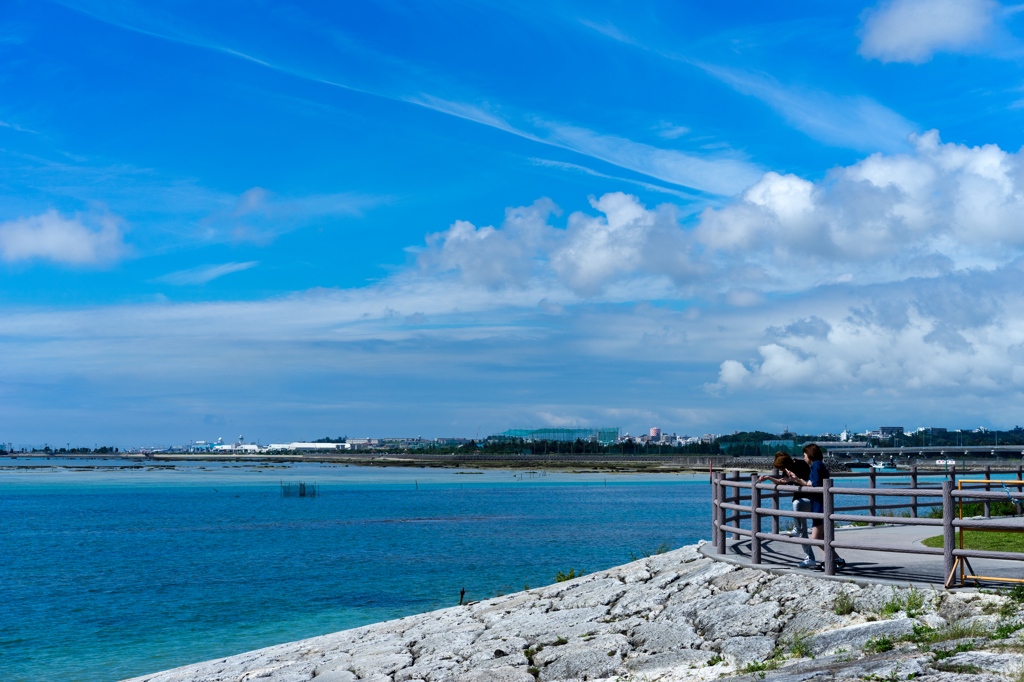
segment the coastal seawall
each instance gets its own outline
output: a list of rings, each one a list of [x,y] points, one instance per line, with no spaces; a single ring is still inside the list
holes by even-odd
[[[756,569],[740,568],[701,555],[697,544],[553,585],[276,646],[134,678],[130,682],[308,682],[417,682],[550,682],[576,680],[659,681],[708,680],[723,678],[797,680],[927,679],[991,682],[1024,673],[1024,623],[1018,602],[1007,596],[969,592],[954,593],[829,580],[808,575],[777,575]]]

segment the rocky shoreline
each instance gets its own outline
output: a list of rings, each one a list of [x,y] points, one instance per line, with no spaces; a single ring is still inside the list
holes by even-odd
[[[130,682],[310,682],[420,682],[546,682],[587,680],[663,682],[690,680],[912,680],[986,682],[1024,682],[1024,596],[907,588],[828,580],[808,575],[776,575],[756,569],[741,568],[705,557],[693,545],[579,578],[536,589],[272,647],[135,678]]]

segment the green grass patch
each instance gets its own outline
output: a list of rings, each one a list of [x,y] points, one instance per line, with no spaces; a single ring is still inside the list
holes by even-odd
[[[792,638],[788,643],[788,647],[791,655],[795,657],[814,658],[811,645],[811,639],[805,631],[799,630],[794,633]]]
[[[992,639],[1006,639],[1012,634],[1024,628],[1024,623],[1018,621],[1006,620],[1001,620],[997,625],[992,635]]]
[[[1002,501],[994,501],[990,503],[990,514],[993,516],[1011,516],[1016,515],[1016,505],[1006,500]],[[963,505],[962,513],[963,517],[983,516],[984,512],[984,507],[982,502],[976,503],[968,503]],[[943,518],[942,507],[931,507],[924,517],[939,519]]]
[[[971,664],[959,665],[948,664],[939,662],[939,663],[934,664],[934,668],[940,671],[953,673],[961,675],[974,675],[982,672],[981,668]]]
[[[772,671],[778,669],[782,663],[778,659],[773,658],[763,662],[750,662],[742,671],[743,674],[750,674],[765,671]]]
[[[897,613],[905,611],[908,617],[914,618],[921,613],[925,599],[924,593],[912,587],[904,597],[901,597],[897,591],[895,586],[892,587],[893,597],[882,606],[880,613],[883,617],[888,618],[892,617]]]
[[[891,638],[884,636],[872,637],[868,639],[863,648],[866,653],[884,653],[892,650],[895,645]]]
[[[941,650],[933,652],[936,660],[941,660],[955,656],[957,654],[973,650],[973,643],[968,642],[957,645],[954,649],[948,650]]]
[[[915,625],[913,634],[902,638],[906,641],[915,643],[927,650],[931,644],[953,640],[980,638],[987,638],[991,636],[992,630],[983,624],[977,623],[965,624],[959,620],[939,629],[933,629],[921,624]]]
[[[973,531],[964,531],[964,549],[984,551],[1024,552],[1024,533]],[[923,544],[928,547],[943,548],[943,536],[940,535],[922,540]],[[957,541],[959,547],[959,539]]]
[[[855,610],[854,596],[843,588],[835,600],[833,605],[834,611],[837,615],[848,615]]]

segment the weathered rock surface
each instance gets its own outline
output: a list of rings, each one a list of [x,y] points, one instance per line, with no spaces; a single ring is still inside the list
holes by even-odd
[[[250,652],[136,678],[132,682],[462,682],[573,682],[584,680],[669,682],[722,679],[798,682],[813,680],[913,679],[934,682],[994,682],[1023,669],[1024,628],[1014,632],[1017,605],[998,595],[917,591],[874,585],[868,587],[798,575],[779,576],[755,569],[742,569],[701,556],[698,544],[547,587]],[[853,613],[836,615],[835,601],[844,594],[853,600]],[[986,636],[1000,626],[1002,640]]]

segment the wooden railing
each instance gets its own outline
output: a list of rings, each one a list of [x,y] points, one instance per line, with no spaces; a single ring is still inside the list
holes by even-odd
[[[970,558],[1024,561],[1024,553],[998,552],[962,549],[956,546],[955,532],[958,528],[968,529],[1022,531],[1024,526],[991,518],[991,501],[1012,500],[1019,516],[1024,498],[1024,466],[1013,469],[994,469],[988,465],[982,470],[985,480],[969,484],[958,490],[956,486],[957,471],[918,473],[916,466],[905,472],[837,473],[820,487],[805,487],[756,482],[757,474],[751,474],[751,480],[741,480],[740,471],[712,471],[712,535],[717,554],[726,553],[726,537],[749,537],[751,542],[750,558],[753,565],[762,564],[762,541],[770,541],[819,547],[823,551],[825,575],[834,575],[836,570],[836,549],[923,554],[943,557],[945,582],[947,588],[956,583],[955,569],[958,563]],[[913,545],[885,545],[836,540],[833,525],[837,522],[864,522],[870,525],[885,524],[941,527],[944,541],[942,549]],[[780,534],[779,521],[781,517],[823,522],[823,538],[818,540]],[[801,512],[779,508],[782,494],[823,497],[823,512]],[[984,519],[960,519],[957,515],[957,502],[977,500],[983,503]],[[836,496],[868,497],[868,504],[843,507],[835,507]],[[877,487],[878,478],[910,478],[910,487]],[[942,518],[922,518],[919,514],[921,507],[942,506]],[[994,474],[1016,474],[1016,479],[1009,487],[990,477]],[[852,479],[868,479],[868,487],[843,487],[841,482]],[[881,515],[877,512],[908,509],[910,516]],[[922,485],[919,480],[920,476],[946,479]],[[878,504],[877,497],[899,499],[898,503]],[[763,532],[762,524],[766,516],[770,519],[771,532]],[[1014,488],[1016,492],[991,490],[993,486]],[[741,528],[741,521],[750,520],[750,528]],[[762,506],[767,497],[771,507]]]

